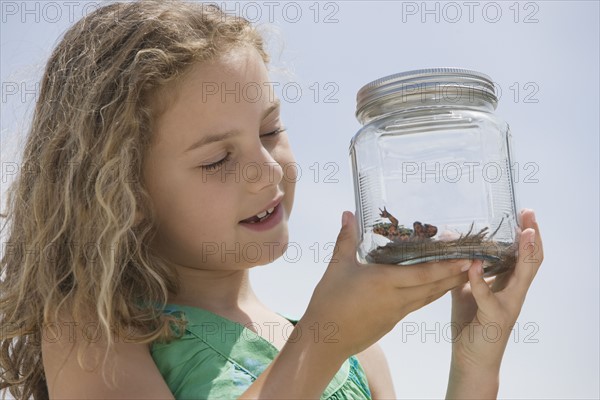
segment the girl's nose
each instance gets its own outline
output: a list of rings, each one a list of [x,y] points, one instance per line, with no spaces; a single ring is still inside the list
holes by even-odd
[[[267,149],[262,146],[256,157],[249,157],[247,162],[242,169],[242,178],[245,183],[255,191],[259,191],[268,186],[278,185],[281,181],[283,177],[283,172],[282,167]]]

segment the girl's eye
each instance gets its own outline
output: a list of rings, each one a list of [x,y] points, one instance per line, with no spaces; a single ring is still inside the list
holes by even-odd
[[[208,171],[213,171],[220,167],[221,165],[230,160],[231,153],[228,152],[226,156],[221,160],[211,164],[205,165],[199,167]],[[262,137],[275,136],[286,130],[284,127],[282,127],[263,135],[260,136]]]
[[[226,162],[229,161],[231,153],[230,155],[229,151],[226,156],[223,159],[212,164],[200,166],[200,168],[202,168],[208,171],[212,171],[216,169]]]
[[[285,127],[281,127],[273,131],[263,135],[261,135],[261,137],[274,136],[279,134],[280,133],[285,131],[286,130]]]

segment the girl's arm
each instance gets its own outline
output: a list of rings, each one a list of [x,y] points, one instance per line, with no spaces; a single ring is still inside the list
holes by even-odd
[[[384,399],[395,399],[397,398],[393,384],[391,373],[384,353],[379,344],[376,343],[359,354],[355,355],[359,360],[366,374],[369,387],[371,394],[373,400]]]
[[[309,322],[305,319],[301,319],[296,325],[290,336],[293,340],[289,339],[273,361],[258,377],[255,382],[237,399],[319,399],[330,382],[345,360],[331,343],[326,343],[322,341],[315,341],[310,329],[315,326],[313,322]]]
[[[258,378],[253,384],[239,399],[271,398],[286,399],[319,399],[323,392],[345,360],[334,355],[330,351],[332,346],[325,343],[315,343],[312,334],[305,334],[304,340],[300,335],[298,341],[288,342],[273,362]],[[380,346],[376,343],[365,350],[356,355],[365,371],[373,400],[384,399],[396,399],[391,374],[384,354]],[[306,325],[306,327],[297,332],[311,332],[308,328],[312,325]],[[296,331],[290,337],[295,337]],[[310,385],[305,384],[310,381]]]
[[[521,225],[523,229],[520,239],[518,259],[515,268],[510,271],[492,278],[487,281],[483,278],[481,261],[475,262],[468,271],[469,284],[452,289],[452,324],[462,328],[453,339],[451,368],[446,398],[451,399],[491,399],[496,398],[499,385],[499,373],[502,359],[513,327],[517,320],[529,289],[543,261],[543,246],[539,227],[533,211],[525,209],[521,213]],[[485,330],[490,326],[497,335],[493,340],[489,338]]]
[[[112,388],[106,385],[102,377],[101,370],[106,344],[103,340],[93,341],[84,353],[84,365],[87,370],[83,370],[78,363],[77,352],[80,346],[85,346],[82,334],[82,324],[71,321],[62,321],[59,334],[45,331],[41,346],[44,370],[48,387],[50,399],[136,399],[148,399],[175,400],[153,360],[147,344],[140,344],[128,343],[121,340],[115,343],[114,350],[108,354],[106,367],[108,380],[113,370],[116,380],[116,387]]]

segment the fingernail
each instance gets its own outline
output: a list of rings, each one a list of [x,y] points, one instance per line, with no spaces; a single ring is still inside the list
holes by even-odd
[[[464,272],[469,270],[474,261],[472,259],[470,262],[466,264],[461,267],[461,272]]]
[[[347,211],[344,211],[342,215],[342,227],[345,227],[347,223],[349,216]]]
[[[534,210],[530,210],[532,211],[532,220],[535,224],[536,222],[535,212]]]

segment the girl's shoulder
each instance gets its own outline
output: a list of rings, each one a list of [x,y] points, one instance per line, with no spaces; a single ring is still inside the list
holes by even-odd
[[[179,339],[166,343],[152,343],[151,354],[160,371],[176,398],[235,398],[242,394],[276,357],[279,351],[270,342],[251,330],[238,323],[204,309],[176,304],[167,304],[163,312],[180,318],[186,323],[185,331]],[[357,357],[353,356],[344,362],[322,395],[322,399],[334,398],[339,399],[371,398],[365,373]],[[278,313],[293,324],[298,323],[298,318]]]

